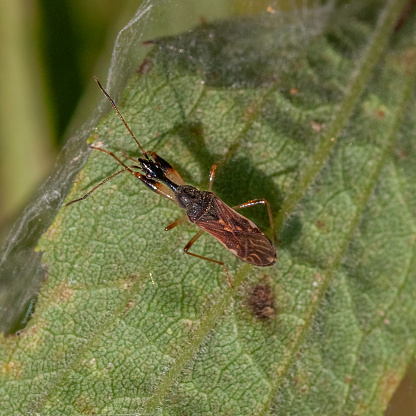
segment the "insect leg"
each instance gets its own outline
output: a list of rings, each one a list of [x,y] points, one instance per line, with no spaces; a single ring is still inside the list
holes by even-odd
[[[213,164],[215,165],[212,165],[209,177],[209,184],[208,191],[210,192],[212,189],[213,182],[215,175],[217,167],[217,164]]]
[[[188,221],[189,217],[186,215],[171,223],[167,226],[165,227],[165,231],[167,231],[187,221]]]
[[[235,209],[244,208],[260,204],[266,205],[268,212],[269,219],[274,241],[277,241],[276,233],[271,209],[270,205],[266,199],[254,199],[256,200],[251,200],[233,207],[231,208]]]
[[[145,185],[153,191],[175,202],[176,200],[172,191],[166,186],[153,180],[148,178],[140,173],[132,170],[132,168],[137,168],[137,166],[131,166],[129,167],[126,165],[115,155],[113,153],[101,148],[93,146],[90,146],[90,148],[98,150],[111,156],[115,159],[122,165],[131,173],[137,178],[141,180]],[[137,162],[134,158],[133,160]]]
[[[134,158],[128,155],[123,151],[121,152],[123,157],[130,160],[134,161],[137,165],[138,162],[138,159],[136,158]]]
[[[222,266],[227,277],[230,286],[231,288],[235,287],[233,285],[227,269],[224,263],[216,260],[201,256],[197,254],[189,252],[190,247],[194,244],[197,239],[204,233],[204,230],[200,230],[186,245],[183,251],[187,254],[197,257],[197,258],[205,260],[216,263]]]
[[[133,172],[133,175],[140,180],[150,189],[156,193],[171,200],[171,201],[176,202],[176,198],[174,196],[173,192],[165,185],[147,177],[139,172]]]
[[[113,153],[104,149],[90,145],[89,147],[92,149],[97,150],[98,150],[111,156],[120,164],[126,169],[123,170],[128,170],[129,172],[134,174],[135,172],[123,162]]]
[[[72,204],[83,200],[90,196],[90,194],[96,190],[99,187],[114,177],[121,173],[126,171],[127,169],[125,168],[113,174],[105,179],[100,183],[92,189],[86,194],[82,197],[78,199],[73,200],[66,204],[65,206],[68,206]]]

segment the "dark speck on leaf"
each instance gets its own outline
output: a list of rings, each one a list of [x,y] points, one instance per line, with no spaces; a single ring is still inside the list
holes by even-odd
[[[249,304],[254,314],[257,318],[262,320],[266,320],[274,318],[276,314],[275,310],[274,301],[274,295],[272,291],[270,286],[266,284],[259,284],[254,287],[249,298]]]

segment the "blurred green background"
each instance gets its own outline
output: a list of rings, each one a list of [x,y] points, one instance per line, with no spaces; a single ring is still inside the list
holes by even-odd
[[[94,86],[93,74],[105,80],[114,40],[118,32],[130,19],[141,4],[141,0],[91,0],[87,2],[79,0],[38,0],[26,1],[18,0],[3,2],[0,17],[0,89],[2,97],[0,105],[0,242],[5,235],[9,227],[21,212],[33,192],[45,179],[51,171],[70,124],[78,126],[89,117],[90,112],[100,97],[98,90],[87,94],[86,90]]]
[[[0,242],[6,235],[9,227],[22,211],[34,191],[51,172],[68,130],[79,127],[88,117],[102,95],[93,82],[94,74],[105,81],[116,34],[131,19],[142,0],[59,0],[3,1],[0,16],[0,89],[2,98],[0,104]],[[392,416],[397,414],[406,415],[416,414],[415,395],[415,369],[411,368],[397,392],[386,414]],[[269,2],[263,0],[256,2],[248,0],[242,2],[234,1],[234,8],[239,13],[250,13],[264,9]],[[285,1],[279,3],[280,8],[290,8],[305,1]]]

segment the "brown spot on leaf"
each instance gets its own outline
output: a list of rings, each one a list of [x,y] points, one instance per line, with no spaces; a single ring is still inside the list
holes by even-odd
[[[256,107],[254,106],[249,106],[247,109],[247,113],[250,115],[254,114],[256,110]]]
[[[53,303],[59,304],[67,301],[73,299],[74,295],[74,290],[68,286],[66,279],[59,284],[59,285],[55,286],[48,297],[50,298]]]
[[[406,72],[409,76],[412,74],[413,68],[415,64],[416,55],[414,50],[412,49],[407,49],[401,56],[400,58],[400,62],[403,66]]]
[[[135,306],[135,302],[131,300],[129,300],[126,304],[125,308],[125,312],[129,311],[131,309]]]
[[[403,375],[401,374],[400,370],[396,369],[392,369],[386,372],[381,380],[381,384],[380,395],[379,399],[383,401],[387,405],[389,400],[393,395],[399,385]]]
[[[408,155],[405,151],[402,150],[399,150],[395,151],[395,152],[400,159],[405,159],[409,156]]]
[[[385,117],[385,113],[382,109],[378,109],[376,112],[376,117],[379,119],[383,119]]]
[[[249,298],[249,304],[254,314],[257,318],[262,320],[266,320],[274,318],[276,314],[275,310],[274,301],[274,295],[271,288],[268,284],[259,284],[254,287]]]
[[[192,320],[188,319],[183,319],[183,323],[187,329],[191,330],[194,325],[194,322]]]
[[[9,362],[5,362],[0,365],[0,373],[4,375],[6,377],[12,379],[16,379],[20,378],[22,374],[22,370],[16,361],[10,361]]]
[[[92,399],[84,395],[80,395],[75,401],[75,406],[78,410],[81,413],[87,415],[97,415],[99,410]]]
[[[310,123],[313,130],[317,132],[321,132],[325,127],[325,124],[316,122],[315,121],[311,121]]]
[[[206,26],[210,23],[209,22],[206,16],[202,15],[198,17],[200,18],[199,19],[201,26]]]
[[[316,225],[316,226],[320,229],[324,228],[326,224],[324,224],[326,223],[320,220],[317,220]]]
[[[153,66],[153,64],[151,60],[147,58],[145,58],[142,63],[136,71],[139,74],[144,75],[148,73],[151,69]]]
[[[411,14],[412,11],[416,4],[416,0],[409,0],[403,8],[400,17],[397,19],[396,24],[393,31],[397,32],[401,29],[408,19]]]
[[[126,278],[122,278],[118,280],[119,283],[122,288],[129,291],[134,285],[135,284],[137,280],[137,276],[133,275],[131,275]]]

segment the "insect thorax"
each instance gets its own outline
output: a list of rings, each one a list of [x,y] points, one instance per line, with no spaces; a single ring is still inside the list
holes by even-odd
[[[188,216],[191,221],[194,222],[201,218],[205,214],[209,214],[212,210],[212,202],[215,197],[212,192],[204,191],[200,191],[194,187],[188,185],[184,185],[179,187],[175,193],[176,198],[178,203],[180,207],[186,210]]]

